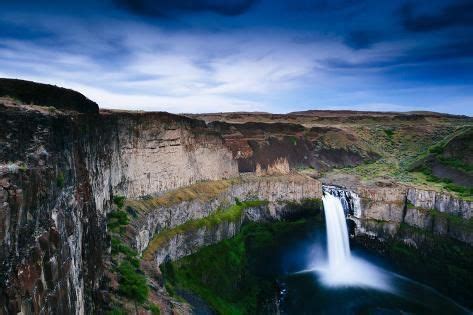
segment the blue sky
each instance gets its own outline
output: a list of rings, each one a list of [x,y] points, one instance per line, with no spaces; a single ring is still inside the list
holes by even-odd
[[[289,1],[269,0],[173,0],[84,0],[71,5],[69,1],[47,0],[0,1],[0,77],[12,77],[54,84],[78,90],[105,108],[156,110],[176,112],[265,111],[279,113],[310,109],[392,110],[399,111],[424,110],[473,115],[473,1],[375,1],[333,0],[318,1],[298,0]]]

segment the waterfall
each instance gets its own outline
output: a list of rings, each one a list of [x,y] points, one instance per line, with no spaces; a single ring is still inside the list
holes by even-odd
[[[350,250],[348,230],[346,220],[346,216],[353,218],[358,216],[361,212],[359,197],[354,193],[335,186],[325,186],[324,184],[323,189],[324,194],[323,201],[326,225],[327,239],[327,260],[321,260],[319,255],[314,255],[310,262],[308,270],[316,272],[320,277],[321,282],[328,287],[344,287],[351,286],[376,288],[382,290],[391,290],[389,282],[384,271],[361,258],[353,256]]]
[[[330,269],[334,269],[347,263],[347,262],[350,257],[350,250],[347,226],[346,224],[345,213],[340,199],[330,194],[325,194],[323,197],[323,202],[325,213],[327,236],[328,261]]]

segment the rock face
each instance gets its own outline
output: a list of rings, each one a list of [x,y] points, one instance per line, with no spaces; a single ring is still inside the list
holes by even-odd
[[[339,128],[331,127],[317,127],[307,128],[300,124],[275,122],[267,123],[256,122],[232,123],[214,121],[208,124],[223,135],[225,145],[229,147],[238,163],[240,172],[274,172],[274,168],[280,168],[283,160],[288,165],[283,168],[289,168],[308,167],[325,170],[333,167],[354,166],[366,161],[375,160],[379,156],[361,143],[355,134]]]
[[[95,313],[102,300],[102,279],[104,255],[108,247],[105,217],[114,194],[134,197],[159,193],[201,180],[226,178],[237,175],[237,167],[230,152],[223,144],[220,136],[206,127],[203,122],[164,113],[135,114],[103,112],[99,115],[95,114],[64,113],[58,110],[51,111],[37,106],[15,106],[5,101],[0,101],[0,245],[0,313]]]
[[[448,194],[443,194],[438,192],[411,188],[407,192],[407,199],[409,203],[406,208],[404,222],[412,226],[431,232],[435,234],[448,236],[466,243],[473,244],[473,227],[472,223],[473,213],[473,202],[456,198]]]
[[[388,187],[361,187],[355,191],[361,196],[361,208],[362,210],[360,219],[369,219],[381,221],[385,221],[402,222],[403,218],[406,196],[404,187],[396,185],[393,185]]]
[[[380,238],[395,237],[402,223],[439,235],[447,236],[466,243],[473,244],[473,232],[471,225],[473,202],[457,198],[447,193],[425,190],[387,182],[363,183],[351,177],[330,178],[330,183],[351,191],[353,208],[358,209],[350,218],[356,223],[356,233],[371,235]]]
[[[275,207],[270,204],[257,207],[251,207],[246,209],[242,212],[241,216],[234,220],[224,220],[214,225],[200,227],[196,229],[187,230],[176,234],[160,246],[152,253],[154,267],[158,268],[161,264],[167,260],[176,260],[196,252],[201,248],[221,241],[232,237],[239,233],[242,227],[245,222],[261,222],[277,220],[295,216],[299,214],[303,215],[307,209],[301,210],[297,207],[293,207],[289,204],[282,202]],[[316,211],[321,209],[311,209]]]
[[[461,217],[465,219],[469,219],[473,217],[473,201],[467,201],[457,198],[453,197],[452,195],[431,191],[413,188],[409,188],[407,191],[407,199],[410,203],[416,207],[426,209],[434,209],[440,212],[455,215]]]
[[[88,172],[85,168],[85,152],[79,141],[80,134],[70,117],[62,115],[51,115],[14,109],[0,109],[0,183],[0,265],[1,271],[0,298],[1,312],[7,314],[21,312],[25,314],[36,313],[81,313],[94,310],[94,300],[99,299],[100,271],[104,242],[103,238],[105,229],[102,218],[95,208]]]
[[[255,199],[270,201],[265,216],[278,219],[286,215],[284,211],[287,202],[296,202],[306,199],[321,198],[321,185],[318,181],[306,176],[292,174],[284,176],[273,176],[269,177],[245,176],[231,182],[225,181],[218,183],[209,183],[220,190],[207,198],[197,198],[172,204],[160,204],[158,200],[166,198],[166,194],[158,199],[155,207],[152,200],[129,203],[131,208],[140,206],[140,204],[151,205],[144,211],[136,211],[138,217],[130,223],[130,228],[127,234],[131,245],[140,253],[144,250],[153,236],[161,231],[181,225],[190,220],[200,219],[208,216],[223,208],[235,203],[235,198],[242,200],[251,200]],[[259,213],[247,211],[249,217],[259,218]],[[196,188],[197,194],[204,194]],[[170,194],[180,194],[178,190]],[[226,233],[229,238],[232,234]]]
[[[203,122],[165,113],[131,114],[114,114],[104,113],[99,121],[95,122],[98,126],[89,134],[89,138],[85,144],[88,155],[87,166],[90,171],[90,177],[95,195],[97,206],[101,209],[106,201],[110,200],[110,194],[123,195],[129,198],[135,198],[141,196],[158,194],[171,189],[189,185],[201,180],[213,180],[238,176],[237,164],[232,158],[231,152],[222,145],[222,139],[218,134],[207,128]],[[98,161],[96,157],[101,157]]]
[[[162,246],[160,246],[154,254],[153,261],[154,267],[156,268],[166,260],[171,260],[173,261],[192,254],[202,247],[210,245],[235,236],[240,230],[243,222],[243,217],[238,220],[232,221],[223,221],[215,225],[208,227],[204,227],[194,230],[187,231],[183,233],[178,233]]]

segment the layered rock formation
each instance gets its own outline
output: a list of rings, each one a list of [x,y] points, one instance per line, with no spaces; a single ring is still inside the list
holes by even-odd
[[[291,169],[305,167],[316,169],[326,170],[333,167],[354,166],[364,162],[374,160],[379,156],[358,140],[356,133],[339,128],[331,127],[315,127],[307,128],[301,124],[291,123],[261,123],[251,122],[230,124],[226,122],[215,121],[208,124],[223,135],[225,145],[229,147],[238,163],[240,172],[273,172],[274,165],[279,165],[285,160]]]
[[[323,179],[324,183],[330,183],[351,191],[354,195],[353,207],[359,209],[350,217],[357,225],[357,233],[366,234],[382,238],[395,236],[401,224],[404,223],[436,234],[450,237],[473,245],[473,231],[471,227],[471,222],[473,207],[473,202],[458,198],[449,193],[422,189],[390,182],[382,181],[367,183],[363,182],[352,176],[342,175]]]
[[[103,256],[107,249],[105,216],[114,194],[132,197],[155,194],[203,180],[226,178],[237,175],[237,167],[230,152],[223,144],[220,136],[206,127],[203,122],[164,113],[135,114],[104,112],[99,115],[95,114],[64,113],[59,110],[19,104],[10,99],[3,99],[0,104],[0,139],[2,143],[0,151],[0,197],[1,245],[0,258],[2,281],[0,289],[0,300],[3,313],[93,313],[101,302],[101,283],[103,268]]]
[[[210,216],[220,209],[226,208],[235,203],[235,200],[258,200],[269,201],[262,212],[247,210],[241,218],[245,217],[250,220],[273,219],[280,219],[291,215],[291,208],[286,207],[288,203],[297,202],[308,199],[316,199],[321,197],[321,187],[320,182],[309,177],[295,174],[290,175],[267,177],[245,176],[229,181],[199,183],[187,188],[174,191],[153,199],[128,201],[125,206],[128,212],[136,214],[129,227],[127,234],[130,244],[139,252],[144,251],[155,234],[159,234],[160,232],[183,224],[189,221],[200,219]],[[184,248],[193,248],[193,252],[205,244],[233,236],[240,228],[241,219],[221,227],[217,226],[210,229],[203,229],[199,232],[191,231],[197,236],[186,246],[182,244],[183,235],[177,235],[173,243],[182,245],[182,253],[192,252]],[[217,233],[218,237],[203,237],[208,233]],[[166,249],[161,249],[158,256],[164,258]],[[183,254],[175,254],[172,258],[182,257]],[[214,232],[221,228],[228,232]],[[173,246],[172,252],[177,252],[177,247]],[[202,238],[197,237],[198,233],[202,233]],[[163,261],[159,260],[157,266]]]
[[[407,188],[407,199],[415,208],[429,209],[433,209],[440,212],[458,216],[464,219],[469,219],[473,217],[473,201],[469,201],[454,197],[450,194],[441,193],[439,192],[415,188]]]

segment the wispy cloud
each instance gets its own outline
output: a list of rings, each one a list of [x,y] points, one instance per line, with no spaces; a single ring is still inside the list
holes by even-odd
[[[76,13],[13,9],[0,11],[0,25],[6,31],[0,34],[0,75],[40,81],[74,88],[98,102],[101,107],[186,112],[255,110],[278,112],[291,111],[309,107],[325,107],[360,109],[411,110],[416,108],[469,113],[465,106],[473,95],[462,87],[473,83],[473,47],[467,23],[437,27],[433,30],[412,31],[406,25],[406,18],[411,22],[425,19],[414,5],[408,12],[392,5],[384,7],[377,2],[353,3],[345,0],[330,4],[321,1],[314,5],[301,0],[296,5],[279,2],[255,1],[237,0],[224,4],[214,1],[202,1],[191,7],[186,0],[164,5],[161,1],[119,1],[127,6],[113,6],[117,1],[109,0],[100,3],[108,9],[105,14],[96,14],[89,3],[88,15],[83,16]],[[456,6],[439,6],[429,17],[442,20],[436,13]],[[137,5],[154,16],[141,18]],[[442,94],[434,98],[424,93],[425,88]],[[340,28],[337,19],[347,19],[346,29]],[[461,36],[449,37],[451,27]],[[444,107],[455,100],[462,105]],[[407,88],[421,88],[416,92],[406,92]],[[386,27],[374,27],[385,20]],[[385,15],[376,13],[382,9]]]

